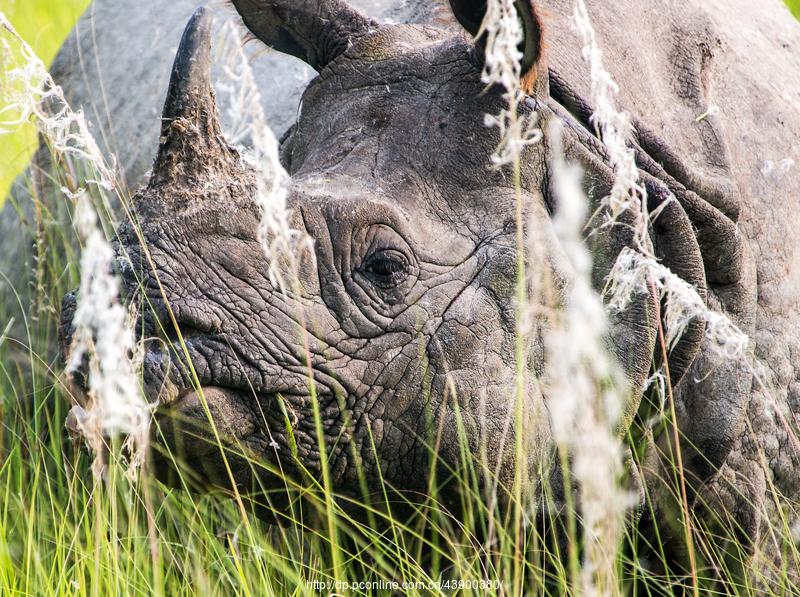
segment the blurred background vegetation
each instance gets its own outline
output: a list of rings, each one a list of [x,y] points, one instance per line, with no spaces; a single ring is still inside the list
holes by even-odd
[[[56,54],[63,40],[91,0],[0,0],[0,9],[43,61],[49,65]],[[14,179],[26,166],[36,146],[37,138],[32,128],[28,127],[13,135],[7,135],[0,143],[0,206]],[[784,0],[796,17],[800,18],[800,0]]]
[[[81,14],[89,4],[91,0],[0,0],[0,10],[45,63],[49,65],[55,56],[62,42]],[[0,206],[15,178],[24,169],[37,145],[37,138],[33,127],[27,127],[16,133],[0,137]]]

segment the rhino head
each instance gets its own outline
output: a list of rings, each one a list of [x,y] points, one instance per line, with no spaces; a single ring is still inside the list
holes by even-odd
[[[480,462],[478,477],[484,487],[510,488],[519,474],[533,496],[555,469],[548,410],[558,408],[559,396],[548,396],[535,379],[546,367],[543,320],[518,345],[518,221],[554,257],[526,264],[557,281],[570,279],[560,263],[551,218],[557,204],[552,186],[550,122],[562,122],[566,157],[584,167],[586,193],[596,209],[615,181],[602,145],[551,92],[540,18],[529,1],[515,2],[522,27],[523,83],[530,96],[519,109],[523,118],[535,114],[544,139],[524,150],[517,186],[512,170],[492,167],[490,158],[500,139],[497,130],[484,125],[485,114],[498,114],[506,105],[502,89],[481,83],[484,53],[479,32],[486,8],[482,1],[451,0],[452,23],[389,26],[375,23],[338,0],[233,0],[249,31],[269,46],[306,61],[320,73],[306,89],[297,121],[281,141],[281,159],[290,176],[288,201],[291,227],[314,240],[312,248],[297,256],[294,283],[276,287],[257,232],[261,214],[256,202],[256,172],[223,137],[210,78],[210,14],[200,8],[189,23],[178,51],[164,111],[161,141],[149,184],[134,197],[137,225],[124,224],[118,232],[122,275],[129,300],[140,307],[140,332],[146,344],[143,378],[150,399],[161,403],[160,437],[202,482],[256,491],[283,487],[281,476],[328,475],[336,491],[356,493],[363,482],[376,491],[382,484],[407,492],[426,492],[433,473],[445,481],[470,458]],[[659,320],[659,303],[645,292],[625,312],[612,315],[608,344],[627,374],[629,389],[621,431],[637,411],[653,358]],[[642,172],[654,206],[668,203],[652,235],[655,251],[704,294],[706,286],[700,249],[682,202],[667,201],[678,187],[658,180],[658,165]],[[622,248],[636,246],[632,229],[621,224],[589,238],[595,257],[594,283],[598,290]],[[699,352],[703,325],[694,324],[670,355],[671,374],[676,385]],[[214,437],[242,452],[223,459]],[[156,455],[159,470],[167,476],[175,462]],[[521,424],[513,419],[519,403]]]

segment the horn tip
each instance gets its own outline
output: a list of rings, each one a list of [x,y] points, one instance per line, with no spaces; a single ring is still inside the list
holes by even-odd
[[[190,29],[210,26],[212,20],[213,20],[212,12],[207,6],[199,6],[194,11],[187,25],[187,29]]]

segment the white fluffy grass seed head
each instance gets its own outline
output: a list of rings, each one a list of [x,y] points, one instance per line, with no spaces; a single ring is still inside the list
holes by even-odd
[[[614,431],[621,412],[627,384],[615,360],[605,347],[608,329],[605,306],[591,283],[592,257],[583,237],[589,202],[582,189],[580,169],[565,162],[561,142],[561,127],[556,123],[549,132],[552,148],[551,167],[556,206],[553,223],[556,236],[563,251],[564,267],[569,273],[563,308],[550,324],[545,340],[547,359],[545,378],[552,428],[557,444],[570,458],[572,475],[579,487],[580,516],[584,535],[585,551],[580,581],[582,594],[606,595],[618,584],[615,562],[616,550],[622,535],[623,515],[631,499],[619,485],[623,470],[621,444]]]
[[[234,144],[239,145],[249,139],[252,149],[239,148],[245,160],[256,170],[257,200],[262,216],[257,235],[269,264],[270,282],[286,292],[286,282],[281,264],[289,263],[291,272],[296,272],[299,254],[304,253],[313,257],[313,241],[308,235],[291,227],[290,222],[291,213],[287,205],[289,176],[280,161],[278,143],[268,123],[262,107],[262,99],[243,45],[246,33],[229,19],[223,25],[218,36],[216,56],[223,75],[214,83],[217,93],[226,96],[221,104],[226,105],[228,126],[226,133]]]
[[[477,37],[486,34],[485,60],[482,81],[488,85],[500,85],[505,91],[506,108],[498,114],[485,114],[484,119],[485,126],[499,129],[500,141],[491,159],[494,166],[498,168],[518,162],[525,147],[538,143],[542,137],[535,112],[526,117],[520,117],[517,107],[525,100],[525,94],[521,88],[521,61],[523,57],[519,50],[519,44],[522,40],[523,31],[514,4],[514,0],[488,0],[487,11]]]
[[[607,225],[614,225],[623,213],[628,212],[633,214],[640,245],[646,246],[644,239],[647,233],[647,215],[646,192],[640,180],[633,149],[627,144],[633,130],[628,115],[616,109],[616,97],[620,89],[608,71],[604,67],[601,50],[597,42],[595,32],[584,0],[577,0],[574,15],[575,25],[584,42],[583,57],[590,64],[591,91],[594,104],[594,112],[591,119],[609,154],[615,173],[614,185],[609,196],[604,199],[604,205],[607,209]]]
[[[549,133],[555,139],[552,167],[558,207],[553,220],[554,233],[570,276],[560,309],[543,308],[552,314],[545,337],[546,365],[543,382],[548,398],[550,417],[555,440],[572,463],[571,474],[578,483],[586,552],[580,582],[584,593],[601,595],[616,584],[615,549],[621,535],[623,513],[629,500],[618,487],[622,469],[622,448],[613,431],[621,411],[621,397],[626,384],[613,359],[607,354],[605,340],[607,332],[606,313],[601,298],[591,285],[592,257],[583,237],[588,211],[588,201],[581,188],[581,171],[565,163],[560,141],[561,130],[555,129]],[[522,32],[512,0],[489,0],[482,30],[487,35],[484,83],[503,85],[506,108],[498,115],[486,115],[486,125],[500,129],[501,141],[492,159],[495,167],[519,162],[524,147],[541,140],[541,132],[532,128],[536,121],[519,118],[518,105],[526,99],[521,87],[519,42]],[[535,316],[523,317],[527,311],[542,312],[539,305],[526,304],[520,310],[521,320],[534,320]],[[540,254],[527,256],[530,263],[541,263]],[[534,253],[542,249],[528,240],[529,250]]]
[[[612,309],[621,310],[626,309],[633,297],[655,286],[666,301],[665,323],[667,345],[673,348],[692,320],[705,320],[707,337],[712,350],[723,358],[737,359],[744,355],[748,342],[747,336],[726,316],[709,308],[694,288],[657,261],[652,254],[646,241],[648,233],[648,219],[660,216],[647,213],[647,194],[639,176],[634,152],[628,143],[631,133],[629,116],[616,108],[616,98],[619,88],[603,64],[601,51],[584,0],[577,0],[574,16],[576,26],[584,41],[583,57],[589,63],[592,85],[592,97],[595,109],[592,119],[609,153],[615,172],[615,182],[610,195],[603,200],[609,214],[606,225],[615,225],[620,215],[625,212],[634,214],[637,243],[636,251],[628,249],[622,251],[608,278],[609,286],[608,304]]]
[[[710,309],[705,303],[695,288],[654,259],[626,248],[620,254],[608,277],[607,301],[610,307],[619,311],[626,309],[629,305],[632,297],[655,287],[661,299],[665,300],[666,305],[664,319],[666,330],[666,341],[668,349],[673,349],[691,322],[699,319],[706,323],[706,336],[709,341],[708,345],[714,353],[725,359],[739,359],[745,354],[749,341],[748,337],[726,316]]]
[[[119,302],[119,283],[113,272],[115,253],[103,232],[91,196],[92,191],[107,205],[107,193],[114,191],[114,177],[91,134],[82,113],[72,111],[60,87],[55,83],[42,62],[16,32],[4,15],[0,12],[0,38],[6,61],[14,61],[14,66],[4,71],[0,133],[9,133],[32,121],[56,157],[82,166],[76,171],[89,172],[85,180],[72,181],[71,188],[62,188],[64,195],[73,203],[75,228],[83,244],[80,263],[81,281],[73,324],[75,329],[67,370],[74,371],[88,358],[88,403],[85,409],[77,406],[73,414],[83,435],[96,454],[94,472],[101,473],[105,436],[121,434],[126,436],[133,455],[131,471],[142,461],[147,442],[151,411],[142,396],[131,358],[135,351],[135,343],[128,310]],[[16,60],[9,57],[12,47],[21,58]]]

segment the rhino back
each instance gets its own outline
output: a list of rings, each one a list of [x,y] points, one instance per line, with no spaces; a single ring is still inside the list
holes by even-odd
[[[745,423],[730,457],[709,488],[730,512],[738,512],[744,533],[777,560],[779,547],[768,542],[765,521],[776,515],[770,494],[775,488],[795,502],[800,496],[800,451],[790,426],[795,428],[800,414],[800,184],[800,26],[780,0],[753,3],[746,0],[675,0],[606,2],[602,0],[586,0],[606,66],[620,87],[619,103],[682,158],[691,170],[691,184],[707,195],[731,182],[737,205],[714,204],[732,217],[753,255],[757,301],[752,342],[755,375]],[[579,97],[591,98],[591,82],[581,53],[582,42],[572,24],[573,0],[551,0],[549,13],[550,65],[567,78]],[[703,396],[704,400],[715,401],[725,409],[725,396]]]

